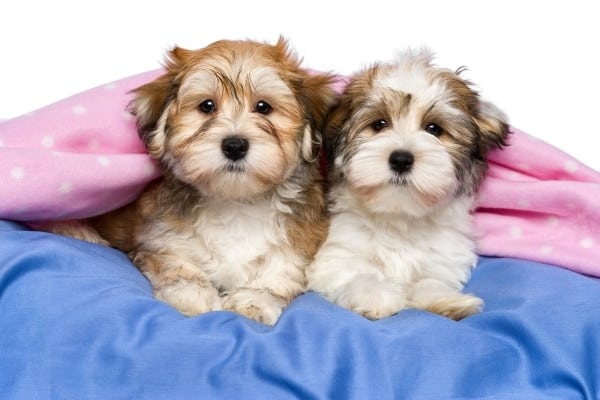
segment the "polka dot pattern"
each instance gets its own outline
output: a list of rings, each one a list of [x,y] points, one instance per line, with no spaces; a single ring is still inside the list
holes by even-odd
[[[73,186],[71,182],[65,181],[60,184],[59,192],[63,194],[71,193],[73,189]]]
[[[13,167],[10,171],[10,175],[12,179],[16,181],[20,181],[24,178],[25,174],[23,168],[19,167]]]
[[[78,105],[73,106],[72,109],[73,114],[78,115],[82,115],[86,114],[87,110],[83,105],[78,104]]]
[[[548,255],[552,253],[553,251],[553,247],[548,245],[544,245],[540,247],[540,252],[543,254]]]
[[[159,176],[159,171],[148,166],[153,164],[146,154],[144,147],[137,135],[134,118],[125,110],[131,99],[131,90],[157,77],[162,71],[152,71],[98,87],[14,119],[0,123],[0,218],[27,221],[73,218],[80,218],[114,209],[133,200],[146,184]]]
[[[594,247],[594,243],[593,239],[588,237],[583,239],[579,242],[580,246],[585,249],[590,249]]]
[[[51,136],[44,136],[41,141],[42,146],[46,148],[52,148],[54,145],[54,138]]]
[[[561,266],[591,275],[600,276],[600,191],[600,174],[561,151],[541,141],[513,128],[509,146],[505,150],[493,152],[490,156],[490,169],[478,196],[478,208],[474,214],[474,220],[478,235],[478,250],[479,254],[523,258]]]
[[[523,234],[522,229],[521,227],[517,226],[512,226],[510,230],[510,237],[514,239],[518,239],[522,237]]]
[[[564,168],[567,172],[571,173],[576,172],[578,168],[578,164],[573,160],[569,160],[564,163]]]
[[[97,158],[98,163],[102,166],[104,167],[108,167],[110,164],[110,159],[106,156],[101,156]]]

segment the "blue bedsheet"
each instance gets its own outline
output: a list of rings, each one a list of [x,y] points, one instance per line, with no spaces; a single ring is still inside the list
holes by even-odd
[[[28,230],[21,225],[0,221],[0,399],[433,399],[600,399],[600,281],[559,268],[515,259],[482,258],[466,290],[483,297],[487,304],[484,313],[456,322],[422,311],[408,310],[374,323],[333,305],[312,292],[298,298],[288,307],[275,327],[267,327],[228,312],[215,312],[188,319],[167,305],[153,299],[150,285],[121,252],[67,238]]]

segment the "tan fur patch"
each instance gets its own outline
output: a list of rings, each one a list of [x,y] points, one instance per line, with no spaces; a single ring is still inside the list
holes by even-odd
[[[465,295],[458,295],[440,299],[426,307],[427,311],[455,320],[460,320],[477,313],[481,312],[481,301],[473,296]]]
[[[293,206],[293,213],[287,217],[287,234],[291,245],[301,254],[305,257],[307,261],[311,261],[327,235],[328,225],[328,221],[322,186],[318,183],[308,189],[305,203],[297,204]],[[316,171],[312,174],[317,175]]]

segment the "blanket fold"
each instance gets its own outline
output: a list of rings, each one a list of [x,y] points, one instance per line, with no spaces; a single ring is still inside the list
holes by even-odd
[[[216,311],[189,318],[154,298],[149,283],[121,252],[106,247],[26,229],[19,224],[0,221],[0,356],[0,391],[2,399],[19,400],[71,399],[272,399],[528,399],[597,399],[600,395],[600,349],[598,337],[600,326],[600,281],[564,269],[523,260],[481,257],[466,290],[483,298],[486,311],[458,322],[421,310],[406,310],[391,317],[372,322],[311,292],[298,297],[285,309],[276,326],[269,327],[227,311]]]

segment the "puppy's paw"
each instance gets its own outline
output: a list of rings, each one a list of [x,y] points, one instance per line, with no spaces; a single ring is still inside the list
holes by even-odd
[[[218,292],[214,287],[203,285],[193,281],[187,281],[182,279],[161,287],[154,292],[156,298],[169,304],[185,315],[189,316],[193,316],[208,312],[222,309],[222,302]]]
[[[484,306],[483,300],[475,296],[468,294],[456,293],[456,294],[444,296],[436,299],[422,308],[426,310],[455,320],[460,320],[471,315],[481,312]]]
[[[391,282],[365,278],[367,279],[357,279],[343,287],[338,294],[336,302],[337,304],[360,314],[369,319],[374,320],[390,316],[399,312],[407,306],[407,302],[403,288],[401,285]]]
[[[468,294],[464,294],[458,290],[444,282],[431,278],[426,278],[414,283],[411,288],[411,297],[410,306],[415,308],[429,311],[455,320],[459,320],[471,315],[478,313],[482,310],[484,304],[483,300],[475,296]]]
[[[110,246],[109,242],[100,236],[100,234],[92,227],[84,222],[77,220],[70,220],[66,221],[54,221],[36,224],[34,227],[37,229],[56,234],[70,237],[92,243],[108,246]]]
[[[223,302],[224,309],[229,310],[268,325],[274,325],[277,320],[288,303],[282,298],[273,294],[269,291],[265,289],[239,288],[228,293]]]

